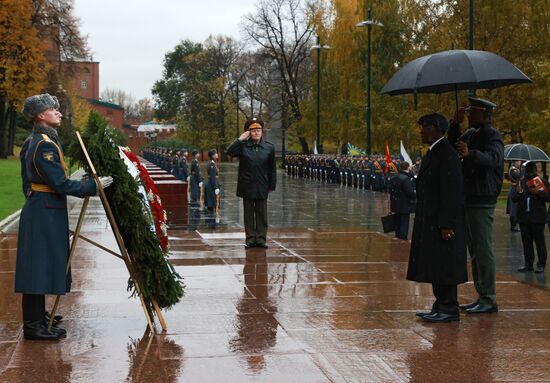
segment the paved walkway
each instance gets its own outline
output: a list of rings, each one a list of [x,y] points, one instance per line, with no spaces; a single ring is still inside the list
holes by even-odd
[[[170,230],[171,260],[187,285],[186,296],[174,309],[164,314],[170,328],[165,335],[149,336],[139,302],[126,293],[126,271],[120,260],[81,241],[73,267],[73,292],[61,300],[60,312],[66,317],[67,339],[50,343],[22,340],[20,323],[20,296],[12,294],[17,236],[13,231],[0,236],[0,329],[0,382],[353,382],[511,382],[550,382],[550,296],[542,277],[526,284],[505,273],[517,264],[519,235],[508,236],[505,216],[497,216],[495,243],[499,256],[498,293],[500,313],[481,316],[462,316],[460,324],[426,324],[414,317],[414,311],[431,306],[431,286],[404,281],[409,244],[377,232],[386,201],[384,195],[280,177],[279,188],[270,198],[269,249],[244,250],[240,207],[234,195],[235,166],[223,166],[225,194],[219,219],[193,209],[188,226]],[[115,250],[115,242],[97,198],[92,200],[90,213],[83,229],[85,235]],[[471,282],[459,287],[460,301],[468,301],[475,296]],[[71,219],[73,226],[79,211],[78,201],[72,200]]]

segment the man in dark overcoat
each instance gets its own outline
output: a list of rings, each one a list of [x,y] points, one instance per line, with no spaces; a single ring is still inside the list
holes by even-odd
[[[423,143],[431,145],[423,160],[418,174],[416,191],[417,201],[407,276],[407,279],[418,282],[431,283],[434,295],[436,299],[430,312],[420,312],[416,315],[429,322],[447,322],[459,320],[459,308],[457,298],[457,285],[467,281],[467,266],[464,221],[464,203],[461,164],[457,153],[444,136],[448,126],[447,120],[441,114],[430,114],[420,118],[419,123],[422,127],[421,133]]]
[[[256,247],[268,248],[266,243],[268,223],[267,218],[267,200],[269,192],[274,191],[276,186],[275,146],[262,138],[264,122],[257,118],[253,118],[246,121],[244,128],[245,132],[227,148],[227,154],[233,157],[239,157],[239,164],[237,190],[237,196],[243,198],[244,214],[244,222],[246,238],[245,248]]]
[[[400,165],[400,169],[399,173],[391,178],[389,182],[390,206],[390,210],[395,216],[395,236],[400,239],[407,240],[409,228],[410,213],[414,212],[416,195],[413,186],[412,175],[409,171],[409,162],[402,162]]]
[[[65,335],[66,331],[56,326],[48,330],[45,307],[45,294],[62,295],[70,291],[70,274],[65,273],[69,254],[69,234],[67,204],[67,195],[82,197],[96,195],[98,187],[106,187],[112,183],[112,177],[101,177],[97,186],[94,180],[75,181],[67,178],[65,163],[56,128],[60,126],[62,114],[58,111],[59,104],[56,98],[46,93],[29,97],[25,100],[22,112],[27,118],[34,121],[32,134],[23,144],[20,156],[23,191],[26,199],[20,217],[15,280],[15,292],[23,294],[22,303],[24,334],[25,339],[48,340],[56,340]]]

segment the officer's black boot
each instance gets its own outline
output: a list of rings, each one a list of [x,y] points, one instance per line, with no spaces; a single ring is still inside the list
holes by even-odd
[[[38,321],[24,321],[24,338],[31,340],[58,340],[62,335],[58,332],[54,332],[52,327],[52,331],[48,331],[47,324],[43,319]]]

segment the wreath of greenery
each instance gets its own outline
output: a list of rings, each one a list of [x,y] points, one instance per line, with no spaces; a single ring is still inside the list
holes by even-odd
[[[128,172],[126,165],[120,157],[118,148],[115,142],[116,138],[106,121],[101,115],[92,111],[89,117],[87,127],[82,136],[94,166],[98,175],[111,175],[114,179],[113,184],[105,190],[108,199],[126,248],[132,259],[138,275],[142,295],[149,309],[153,310],[151,298],[155,298],[159,306],[166,309],[171,307],[178,302],[183,295],[185,287],[180,276],[168,261],[168,253],[163,252],[155,232],[151,231],[151,226],[147,216],[144,212],[147,207],[138,190],[138,184]],[[74,143],[70,146],[69,150],[72,161],[76,162],[90,174],[84,155],[78,143]],[[128,291],[132,291],[132,297],[136,294],[134,282],[130,277],[128,283]]]

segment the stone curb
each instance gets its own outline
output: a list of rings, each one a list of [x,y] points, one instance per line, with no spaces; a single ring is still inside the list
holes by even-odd
[[[4,234],[8,232],[8,231],[11,227],[18,219],[21,212],[21,208],[19,210],[9,216],[0,222],[0,233]]]

